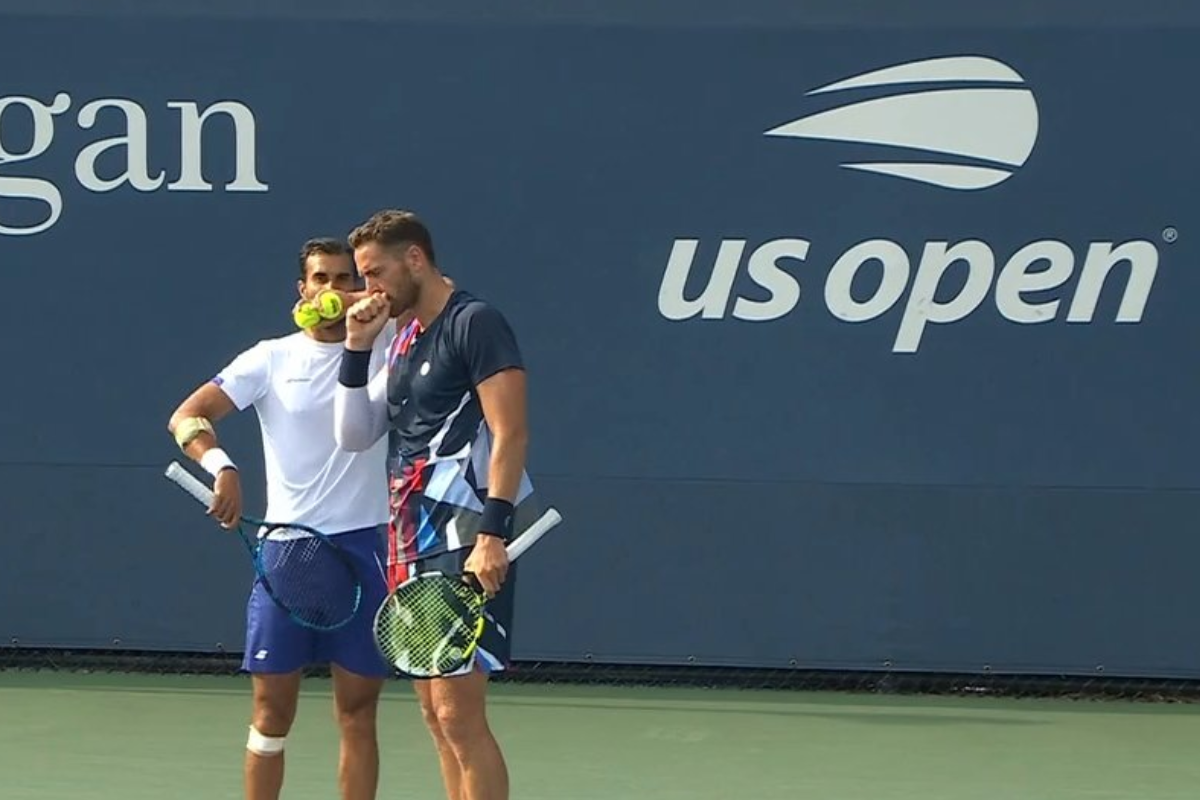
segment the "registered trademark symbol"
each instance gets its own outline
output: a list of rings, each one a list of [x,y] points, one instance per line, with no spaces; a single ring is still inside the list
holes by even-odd
[[[1172,226],[1165,227],[1162,232],[1162,239],[1167,243],[1173,243],[1177,241],[1179,234],[1177,229]]]

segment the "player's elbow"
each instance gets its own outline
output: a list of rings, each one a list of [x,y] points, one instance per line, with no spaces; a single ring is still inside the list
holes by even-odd
[[[166,424],[167,430],[169,434],[173,435],[181,422],[185,418],[184,407],[181,406],[174,411],[173,411]]]
[[[174,410],[167,422],[167,430],[172,436],[185,420],[195,417],[203,417],[210,420],[212,415],[208,414],[202,403],[198,403],[194,397],[189,397]]]
[[[374,442],[368,441],[368,437],[354,430],[348,430],[339,425],[335,427],[334,437],[338,447],[344,451],[351,452],[362,452],[368,450]]]
[[[379,437],[373,434],[368,425],[360,424],[351,416],[346,413],[343,406],[335,405],[334,439],[337,445],[341,450],[349,452],[362,452],[370,449]]]
[[[529,443],[529,436],[528,427],[522,421],[501,428],[494,432],[494,438],[493,448],[498,451],[509,454],[514,458],[523,459]]]
[[[334,438],[337,445],[341,450],[351,452],[358,452],[363,449],[354,433],[352,426],[348,425],[341,408],[335,408]]]

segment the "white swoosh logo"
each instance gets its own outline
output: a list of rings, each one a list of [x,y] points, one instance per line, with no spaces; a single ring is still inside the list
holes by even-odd
[[[882,161],[842,163],[845,168],[882,174],[952,189],[973,190],[995,186],[1013,175],[1027,161],[1036,143],[1039,120],[1036,100],[1018,73],[999,61],[978,57],[954,57],[915,62],[866,73],[809,91],[809,96],[853,89],[899,85],[932,84],[924,88],[854,102],[792,121],[764,132],[768,136],[839,141],[895,147],[986,162],[977,165],[937,161]],[[997,86],[951,88],[936,86],[947,81],[993,84]]]

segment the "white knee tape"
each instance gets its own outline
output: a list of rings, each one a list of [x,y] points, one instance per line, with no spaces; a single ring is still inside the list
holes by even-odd
[[[286,736],[280,737],[272,737],[264,735],[251,725],[249,729],[249,734],[246,747],[250,751],[261,756],[271,756],[278,755],[283,752]]]

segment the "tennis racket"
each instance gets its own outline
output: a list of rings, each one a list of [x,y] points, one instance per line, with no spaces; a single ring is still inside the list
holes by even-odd
[[[431,571],[413,576],[399,585],[383,602],[376,614],[374,629],[376,644],[386,661],[399,672],[412,678],[429,678],[443,676],[456,672],[471,660],[484,629],[484,607],[488,599],[475,576],[469,573],[454,575]],[[506,546],[510,564],[562,521],[559,511],[551,508]]]
[[[363,591],[361,577],[349,555],[327,535],[307,526],[289,523],[274,523],[243,516],[236,530],[248,550],[258,579],[269,597],[297,623],[307,628],[320,631],[336,630],[346,624],[359,612]],[[213,492],[177,462],[172,462],[164,474],[207,508],[212,508]],[[257,536],[249,535],[243,525],[258,526]]]

